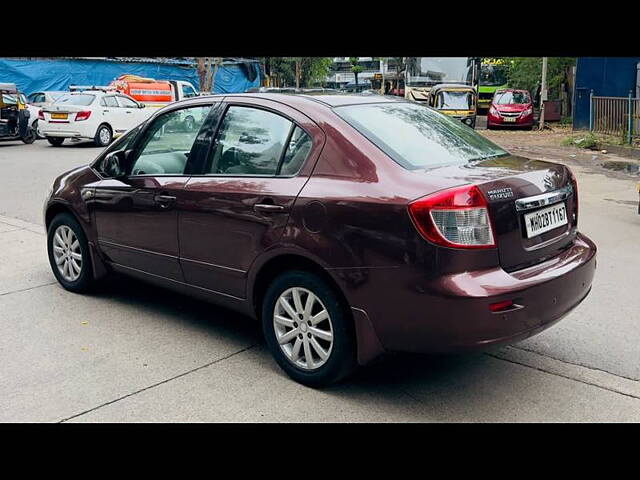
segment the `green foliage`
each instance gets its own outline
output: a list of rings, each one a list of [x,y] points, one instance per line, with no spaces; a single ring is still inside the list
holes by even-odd
[[[535,94],[537,87],[541,81],[542,71],[542,57],[503,57],[508,67],[507,75],[509,87],[525,89]],[[560,98],[561,83],[566,82],[566,73],[568,68],[576,64],[576,57],[548,57],[547,76],[547,81],[549,92],[549,99]]]
[[[298,63],[300,68],[300,87],[303,88],[320,85],[324,82],[332,63],[332,59],[328,57],[262,57],[261,61],[264,67],[265,73],[270,76],[275,85],[283,87],[296,85],[296,63]]]
[[[598,145],[599,141],[598,137],[592,132],[587,132],[589,133],[578,135],[570,136],[566,138],[561,141],[561,145],[566,146],[573,146],[587,149],[595,147]]]

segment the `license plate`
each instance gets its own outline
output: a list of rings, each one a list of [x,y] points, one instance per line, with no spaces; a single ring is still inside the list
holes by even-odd
[[[528,238],[541,234],[567,224],[566,207],[564,202],[539,210],[524,215],[524,219]]]
[[[516,117],[503,117],[503,122],[514,122],[516,121]]]
[[[51,116],[52,119],[66,119],[68,118],[68,114],[66,113],[52,113]]]

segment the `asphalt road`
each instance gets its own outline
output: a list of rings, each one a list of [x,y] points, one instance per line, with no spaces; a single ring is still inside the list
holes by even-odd
[[[451,422],[466,421],[640,421],[640,297],[637,286],[640,269],[640,223],[634,179],[620,175],[616,177],[588,167],[574,166],[580,189],[580,228],[599,245],[598,267],[592,293],[575,311],[549,330],[520,344],[482,354],[455,356],[398,355],[364,369],[344,383],[318,392],[290,381],[270,358],[255,322],[221,308],[123,278],[113,278],[92,295],[75,295],[58,286],[48,266],[41,214],[42,201],[53,179],[65,170],[90,161],[101,151],[85,143],[53,148],[44,140],[29,146],[18,143],[0,143],[0,365],[0,421],[90,422],[119,421],[365,421]],[[553,159],[571,162],[567,154]]]

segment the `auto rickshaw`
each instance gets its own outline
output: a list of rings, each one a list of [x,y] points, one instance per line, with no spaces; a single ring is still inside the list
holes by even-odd
[[[475,128],[477,111],[477,91],[471,86],[463,84],[439,84],[432,87],[429,93],[428,104],[431,108],[437,110],[446,115],[457,119],[472,128]]]
[[[24,96],[19,92],[15,84],[9,83],[0,83],[0,140],[21,140],[26,144],[31,144],[37,139],[37,132],[29,126],[30,113],[24,100]]]

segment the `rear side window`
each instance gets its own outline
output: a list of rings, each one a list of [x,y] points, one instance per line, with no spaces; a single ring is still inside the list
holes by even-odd
[[[292,128],[292,122],[281,116],[267,111],[249,107],[231,106],[227,111],[217,134],[205,173],[214,174],[222,174],[238,176],[245,175],[275,175]]]
[[[293,132],[283,159],[281,168],[279,173],[284,176],[295,175],[300,169],[308,156],[312,146],[312,141],[310,136],[303,130],[300,127],[296,126]]]
[[[83,106],[87,106],[92,104],[95,98],[95,95],[87,94],[67,94],[62,96],[55,101],[56,104],[75,105]]]
[[[333,108],[335,112],[400,165],[408,169],[422,169],[464,163],[494,156],[507,155],[505,151],[461,122],[450,118],[425,106],[406,102],[351,105]]]

